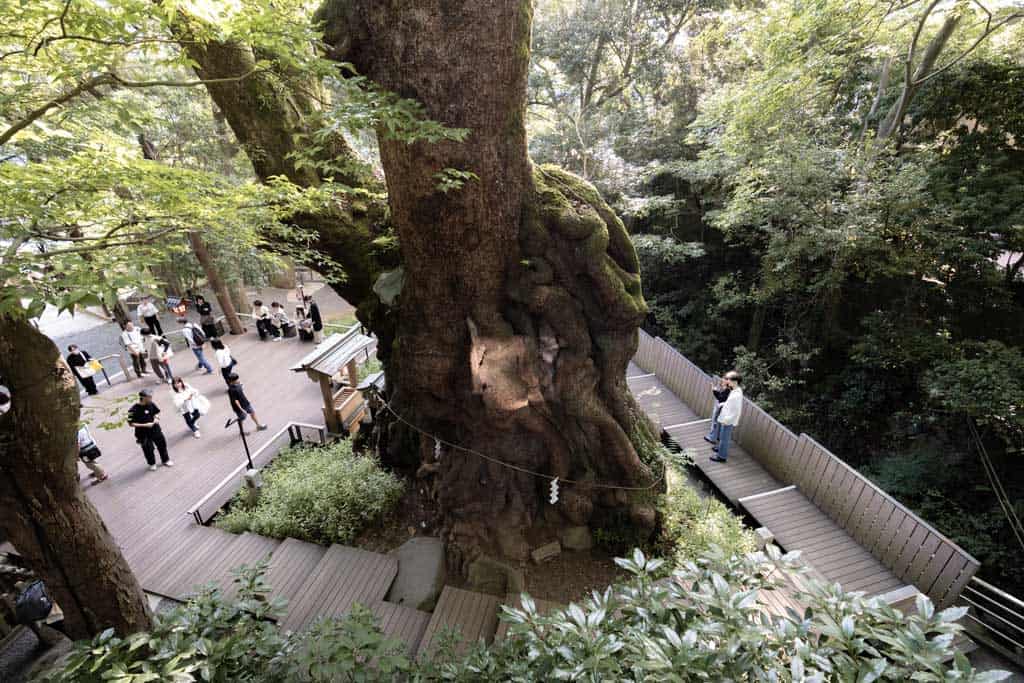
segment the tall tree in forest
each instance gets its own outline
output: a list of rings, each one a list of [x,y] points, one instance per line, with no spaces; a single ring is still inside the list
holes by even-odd
[[[23,317],[10,314],[0,314],[0,375],[11,394],[10,410],[0,416],[0,528],[39,577],[63,610],[67,631],[73,638],[86,638],[112,627],[123,636],[150,627],[150,613],[142,589],[93,505],[89,502],[79,484],[76,432],[79,418],[79,392],[74,378],[54,344]]]
[[[556,507],[565,524],[588,524],[597,503],[622,503],[626,497],[603,496],[592,484],[644,487],[654,479],[641,454],[653,448],[652,432],[628,391],[624,371],[637,346],[637,329],[645,314],[636,255],[622,224],[589,184],[554,167],[533,167],[528,159],[524,124],[526,79],[530,56],[531,3],[527,0],[500,0],[492,3],[431,1],[414,10],[376,2],[328,0],[319,11],[333,59],[350,63],[382,88],[421,101],[428,117],[449,127],[469,130],[466,141],[405,142],[378,131],[392,221],[401,245],[404,283],[397,302],[398,324],[387,373],[395,412],[459,449],[443,447],[437,463],[433,439],[420,439],[421,460],[439,466],[437,487],[450,555],[467,561],[482,551],[497,551],[510,558],[525,559],[529,550],[524,534],[539,517],[548,482],[527,472],[535,472],[577,482],[563,492]],[[458,188],[445,193],[438,183],[455,170],[474,174]]]

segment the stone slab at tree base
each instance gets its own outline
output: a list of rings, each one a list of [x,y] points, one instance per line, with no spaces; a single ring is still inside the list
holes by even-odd
[[[386,601],[425,611],[432,611],[444,585],[446,577],[444,546],[440,539],[435,537],[416,537],[410,539],[389,554],[398,560],[398,573],[385,598]]]
[[[560,555],[561,551],[561,544],[556,540],[538,547],[531,552],[531,558],[535,563],[540,564],[551,560]]]
[[[574,526],[562,529],[559,534],[562,547],[568,550],[578,551],[589,550],[593,545],[593,541],[591,533],[588,527],[584,526]]]
[[[487,556],[482,556],[470,563],[468,571],[467,588],[471,590],[502,596],[511,593],[517,594],[525,590],[525,576],[523,571],[511,565]]]

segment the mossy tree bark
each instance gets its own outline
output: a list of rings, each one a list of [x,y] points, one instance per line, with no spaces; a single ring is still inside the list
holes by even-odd
[[[0,373],[12,394],[11,408],[0,420],[0,526],[62,608],[68,632],[73,638],[87,638],[111,627],[123,635],[148,628],[151,622],[147,602],[137,581],[99,515],[79,487],[77,463],[77,434],[80,405],[76,381],[53,343],[26,321],[0,317]]]
[[[548,524],[583,525],[591,519],[595,504],[623,505],[629,498],[592,487],[595,482],[638,487],[652,482],[652,473],[639,454],[654,445],[653,432],[628,391],[624,373],[637,345],[637,330],[647,310],[642,298],[638,262],[622,223],[589,184],[557,168],[530,166],[524,122],[531,19],[529,0],[462,1],[426,0],[415,7],[369,0],[329,0],[319,11],[334,58],[350,62],[384,88],[422,102],[430,118],[471,132],[465,143],[411,144],[379,136],[393,225],[399,236],[405,280],[397,305],[397,333],[387,368],[394,409],[414,423],[443,439],[530,471],[588,483],[567,486],[556,507],[546,512],[548,481],[459,450],[445,450],[437,463],[433,441],[421,439],[419,457],[434,473],[449,554],[464,567],[482,552],[524,561],[529,553],[528,531],[543,516]],[[449,167],[472,172],[478,177],[457,190],[441,193],[436,175]]]
[[[457,451],[446,451],[436,463],[433,443],[420,439],[413,460],[433,473],[449,551],[463,568],[482,552],[523,560],[528,552],[527,531],[542,518],[553,525],[586,525],[596,508],[627,505],[630,496],[589,485],[645,486],[653,476],[638,454],[650,450],[656,439],[629,393],[624,376],[646,308],[641,295],[637,258],[622,224],[590,184],[554,167],[533,168],[528,160],[524,122],[531,14],[528,0],[501,0],[493,3],[428,1],[412,8],[366,0],[330,0],[319,11],[334,58],[349,62],[385,88],[423,103],[430,119],[472,131],[466,143],[408,144],[379,136],[389,202],[349,202],[321,215],[296,217],[299,223],[318,232],[320,248],[344,266],[348,278],[331,286],[360,308],[361,316],[379,337],[395,409],[417,425],[449,441],[528,470],[584,482],[564,489],[557,507],[546,506],[548,481]],[[303,187],[322,182],[313,169],[292,163],[303,136],[314,130],[321,103],[318,84],[288,85],[266,72],[206,86],[263,180],[281,174]],[[386,207],[399,237],[405,285],[394,309],[381,307],[371,288],[381,269],[398,264],[382,262],[369,242],[385,228]],[[256,56],[246,46],[185,42],[202,78],[219,79],[250,73]],[[322,147],[319,155],[351,170],[341,181],[383,193],[382,184],[363,168],[340,135]],[[478,178],[447,194],[438,191],[436,174],[448,168],[472,171]],[[390,444],[410,444],[410,439],[392,437]]]

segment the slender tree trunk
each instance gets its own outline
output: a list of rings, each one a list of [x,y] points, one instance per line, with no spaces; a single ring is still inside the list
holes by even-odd
[[[209,285],[218,301],[232,335],[243,334],[245,330],[230,297],[227,289],[216,265],[210,255],[206,243],[197,232],[192,231],[187,234],[193,251],[205,274]],[[155,161],[159,161],[159,155],[154,145],[146,139],[141,133],[138,138],[144,158]]]
[[[208,284],[213,292],[223,312],[231,334],[237,335],[244,333],[245,329],[241,322],[225,284],[214,262],[204,241],[196,231],[190,231],[188,235],[193,252],[206,274]]]
[[[111,627],[123,635],[148,628],[151,623],[147,602],[139,584],[100,517],[79,486],[77,464],[77,433],[80,407],[78,390],[73,376],[54,344],[26,321],[0,318],[0,372],[12,394],[11,409],[0,420],[0,526],[62,608],[70,636],[83,639]]]
[[[319,12],[336,59],[348,60],[386,89],[419,99],[432,119],[471,131],[465,143],[408,144],[379,135],[391,214],[403,253],[404,285],[397,304],[397,338],[388,364],[388,384],[395,410],[423,430],[479,454],[444,448],[437,463],[433,439],[421,439],[420,458],[435,474],[449,555],[463,569],[482,552],[522,560],[528,556],[527,531],[543,519],[554,526],[588,524],[598,507],[628,504],[625,492],[600,491],[592,483],[642,487],[653,482],[650,471],[638,454],[653,445],[653,432],[628,392],[624,371],[637,345],[637,329],[647,311],[641,293],[637,258],[622,223],[588,183],[557,168],[532,168],[527,156],[524,116],[532,5],[526,0],[479,2],[424,1],[415,12],[392,3],[364,1],[326,3]],[[439,192],[435,175],[447,167],[471,171],[480,178],[446,194]],[[565,487],[556,506],[546,504],[549,480],[494,462],[585,483]]]
[[[228,289],[230,297],[236,311],[249,311],[252,307],[242,278],[239,276],[231,280],[228,284]]]

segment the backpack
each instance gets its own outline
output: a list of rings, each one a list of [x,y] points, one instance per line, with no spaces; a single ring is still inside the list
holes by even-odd
[[[52,609],[52,602],[41,580],[36,580],[29,584],[16,599],[16,620],[21,624],[28,624],[45,619],[50,613]]]
[[[194,347],[199,348],[203,346],[207,340],[205,335],[202,330],[196,327],[190,328]]]

